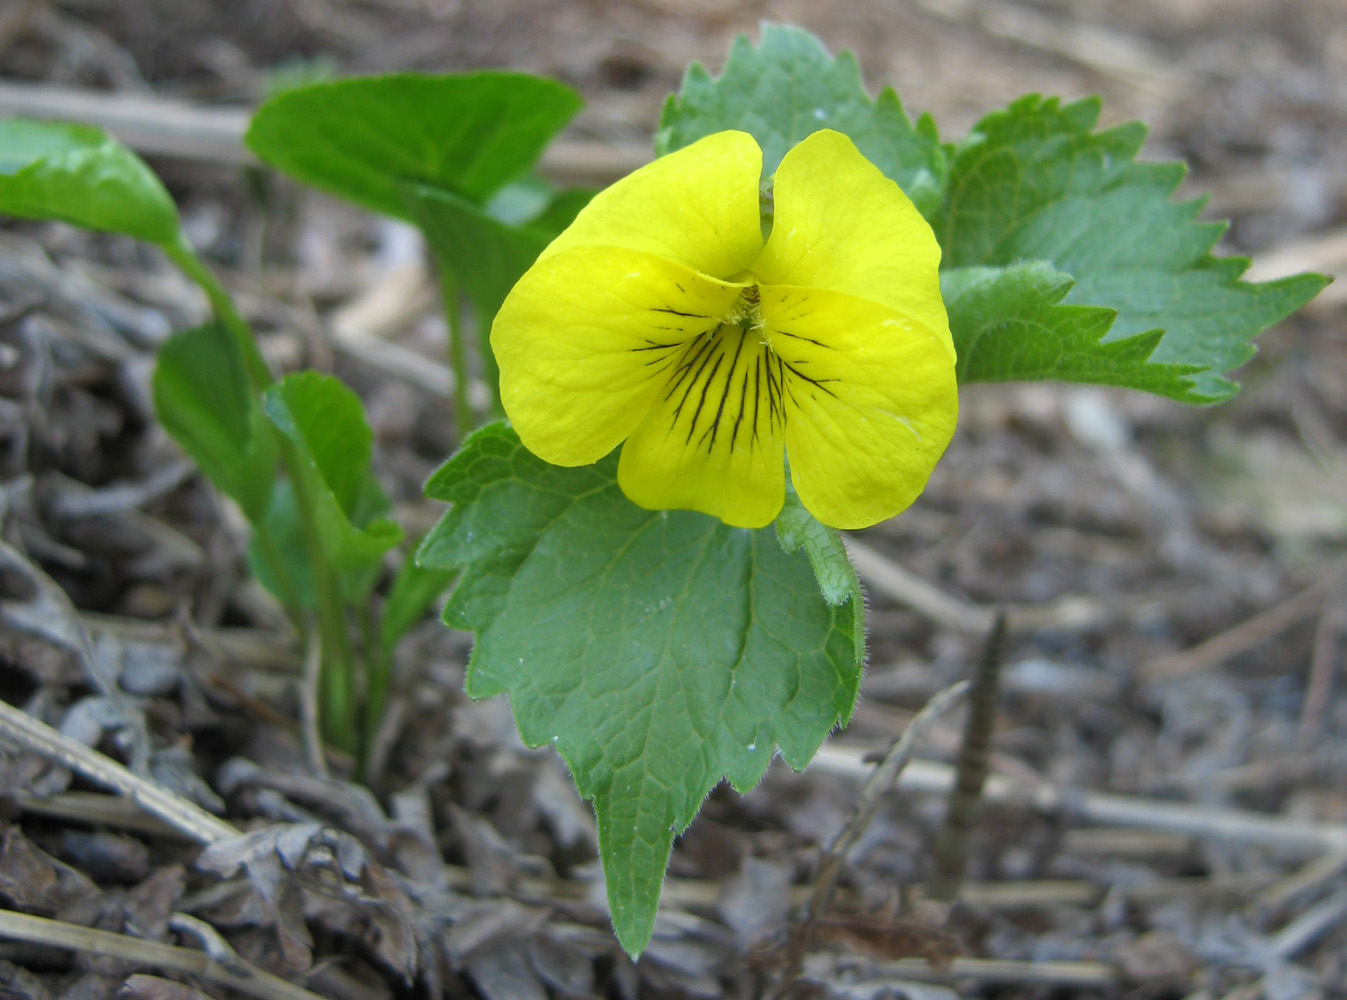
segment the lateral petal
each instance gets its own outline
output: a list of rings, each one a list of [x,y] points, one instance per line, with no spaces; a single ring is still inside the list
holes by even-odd
[[[923,324],[942,340],[952,357],[954,350],[939,285],[940,248],[930,227],[898,185],[867,160],[847,136],[832,130],[820,130],[805,138],[784,156],[774,180],[774,226],[753,272],[763,283],[823,288],[876,302]]]
[[[554,254],[536,262],[509,293],[494,320],[490,342],[501,372],[501,403],[525,446],[545,461],[562,466],[586,465],[601,459],[627,437],[658,398],[673,356],[690,340],[716,327],[743,287],[708,278],[670,260],[625,248],[584,246]]]
[[[642,167],[597,194],[577,216],[573,223],[542,253],[543,258],[580,246],[619,246],[660,256],[711,276],[729,280],[749,267],[762,249],[759,190],[762,156],[756,141],[745,132],[718,132]]]
[[[779,514],[784,500],[784,412],[780,386],[758,332],[731,326],[687,344],[655,402],[623,446],[617,478],[627,498],[647,509],[691,509],[716,516],[733,527],[763,528]]]
[[[917,498],[954,433],[958,406],[954,362],[941,334],[916,317],[904,315],[867,300],[817,288],[766,286],[760,290],[766,334],[785,372],[786,446],[793,482],[804,506],[823,523],[842,529],[867,527],[898,514]]]

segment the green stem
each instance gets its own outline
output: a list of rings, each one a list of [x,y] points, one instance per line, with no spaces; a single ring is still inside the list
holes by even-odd
[[[204,290],[217,318],[234,339],[255,390],[260,392],[272,384],[274,379],[257,345],[250,327],[237,311],[228,293],[195,253],[183,237],[179,235],[178,242],[163,247],[167,256]]]
[[[316,502],[303,475],[302,458],[294,444],[273,426],[280,442],[283,462],[293,487],[305,534],[305,546],[314,577],[318,626],[323,665],[320,676],[319,702],[325,736],[342,749],[353,753],[357,748],[357,664],[346,627],[345,610],[335,567],[331,565],[316,527]],[[238,312],[227,292],[181,235],[175,243],[163,246],[166,255],[204,290],[218,320],[234,340],[255,392],[262,393],[275,381],[255,341],[252,330]],[[279,558],[268,538],[262,541],[263,556],[279,566]],[[298,613],[298,605],[292,594],[286,597],[293,602],[292,616]],[[285,580],[284,573],[277,573],[277,580]]]
[[[469,379],[466,347],[462,327],[461,295],[456,277],[449,268],[437,260],[444,309],[448,330],[450,364],[455,378],[454,395],[454,410],[459,441],[463,439],[476,427],[476,417],[467,398]]]
[[[374,744],[387,702],[387,696],[392,664],[391,650],[385,649],[376,632],[371,611],[367,604],[364,623],[364,645],[367,668],[365,680],[363,728],[361,732],[361,751],[357,760],[358,780],[367,783],[370,752]]]
[[[346,623],[346,608],[341,594],[339,575],[329,561],[316,525],[316,501],[299,465],[303,460],[293,442],[283,437],[283,451],[304,530],[305,544],[313,574],[319,636],[323,653],[319,698],[322,728],[325,738],[344,751],[355,754],[358,749],[358,685],[357,662]]]
[[[282,592],[281,597],[284,610],[302,643],[307,643],[310,630],[309,623],[301,613],[301,604],[289,576],[284,569],[284,562],[269,532],[260,524],[253,524],[253,538],[256,543],[259,556],[266,564],[273,579]]]
[[[176,242],[162,247],[169,259],[200,286],[206,294],[217,319],[234,341],[254,391],[259,394],[275,381],[256,344],[251,328],[239,314],[227,292],[196,254],[180,232]],[[305,637],[308,631],[299,613],[299,602],[282,567],[283,563],[269,534],[259,526],[254,525],[254,533],[259,552],[271,569],[273,577],[285,592],[283,598],[287,612],[300,637]]]

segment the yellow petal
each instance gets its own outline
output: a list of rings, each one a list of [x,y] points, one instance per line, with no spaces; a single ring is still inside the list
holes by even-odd
[[[526,448],[546,461],[565,466],[587,465],[605,456],[635,428],[658,397],[675,356],[690,339],[714,329],[738,296],[741,286],[716,281],[670,261],[634,250],[611,247],[579,247],[537,261],[508,294],[492,325],[491,345],[500,369],[502,405]]]
[[[623,447],[618,470],[619,485],[631,501],[649,509],[682,508],[712,514],[734,527],[759,528],[768,525],[779,513],[784,499],[784,413],[780,386],[758,332],[731,325],[686,345],[654,405]]]
[[[869,301],[821,289],[764,286],[760,293],[766,333],[784,378],[786,406],[786,445],[793,482],[804,506],[821,522],[840,529],[871,526],[906,509],[919,495],[952,436],[957,418],[957,390],[953,360],[940,334],[914,317],[907,317]]]
[[[765,248],[752,270],[760,282],[828,289],[879,303],[922,323],[941,339],[952,357],[954,352],[939,286],[940,248],[930,227],[898,185],[865,159],[848,137],[831,130],[819,130],[803,140],[784,156],[774,180],[774,224]]]
[[[638,169],[595,196],[571,224],[543,253],[543,258],[579,246],[618,246],[655,254],[716,278],[729,279],[748,268],[762,248],[759,189],[762,153],[753,138],[744,132],[718,132]]]

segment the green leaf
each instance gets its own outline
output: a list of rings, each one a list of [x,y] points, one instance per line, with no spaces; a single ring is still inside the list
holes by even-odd
[[[137,156],[98,129],[88,126],[15,119],[0,121],[0,212],[27,219],[58,220],[89,229],[123,234],[160,246],[176,243],[179,235],[179,220],[175,205],[156,175]]]
[[[408,201],[413,207],[413,215],[442,266],[449,268],[472,303],[480,324],[487,328],[503,300],[518,279],[555,235],[524,225],[509,225],[494,218],[481,207],[452,193],[418,185],[408,189]]]
[[[551,185],[537,175],[529,175],[496,191],[482,206],[488,215],[500,222],[510,226],[526,225],[543,211],[553,196]]]
[[[456,573],[451,571],[421,567],[409,554],[403,561],[395,578],[383,610],[380,632],[380,646],[384,658],[390,658],[395,646],[408,630],[420,620],[430,606],[452,583]]]
[[[1002,267],[968,267],[941,271],[941,287],[958,356],[957,376],[960,384],[993,381],[1049,379],[1131,387],[1183,400],[1192,391],[1195,374],[1203,370],[1201,366],[1156,364],[1149,361],[1162,337],[1159,330],[1101,343],[1114,323],[1116,312],[1107,308],[1060,304],[1074,285],[1072,278],[1041,262]]]
[[[312,525],[331,563],[341,570],[356,574],[358,593],[377,568],[382,555],[401,540],[402,532],[395,522],[381,516],[389,506],[370,469],[372,437],[359,398],[336,378],[312,371],[290,375],[266,391],[264,404],[266,415],[297,449],[301,482],[292,484],[296,490],[305,490],[311,499],[314,521]]]
[[[592,197],[591,190],[541,191],[515,184],[506,190],[511,196],[483,207],[451,193],[420,185],[409,185],[405,193],[414,217],[442,265],[453,271],[460,287],[472,303],[480,324],[487,329],[507,294],[544,248],[569,224]]]
[[[430,479],[426,494],[454,505],[420,546],[421,565],[464,572],[445,610],[445,623],[477,633],[468,673],[468,693],[475,699],[508,692],[521,735],[528,745],[555,744],[584,796],[594,801],[612,921],[624,949],[639,954],[649,939],[673,836],[687,827],[706,795],[723,776],[741,792],[759,781],[776,747],[791,767],[803,768],[832,729],[850,717],[862,666],[856,655],[861,609],[856,600],[837,608],[822,600],[804,554],[786,554],[772,531],[732,530],[713,518],[689,512],[644,510],[628,502],[615,483],[616,454],[589,468],[557,468],[530,455],[509,428],[494,424],[472,435],[461,451]]]
[[[784,507],[775,522],[779,543],[788,554],[803,548],[808,558],[823,597],[830,604],[838,606],[852,600],[857,608],[863,608],[863,597],[858,576],[848,556],[839,532],[821,523],[804,508],[792,484],[788,480]],[[864,657],[863,634],[858,633],[857,659]]]
[[[247,553],[250,569],[261,584],[291,610],[314,610],[318,608],[316,580],[308,546],[307,526],[291,481],[281,479],[274,486],[270,503],[262,518],[254,526],[254,534]],[[376,547],[371,545],[369,554],[355,561],[348,561],[336,570],[339,594],[347,605],[360,605],[368,599],[383,570]],[[358,507],[383,512],[388,509],[387,497],[371,477],[363,485],[363,498]],[[385,521],[366,525],[376,537],[386,532]],[[388,530],[388,549],[397,544],[399,537]],[[325,551],[333,551],[331,541],[324,541]]]
[[[259,397],[253,391],[233,337],[219,323],[212,323],[176,334],[160,348],[153,380],[153,395],[156,412],[162,425],[217,487],[238,502],[250,522],[260,520],[268,505],[276,475],[278,455],[274,433],[264,417]]]
[[[280,601],[288,611],[313,610],[317,606],[315,576],[310,564],[304,525],[292,483],[284,479],[275,483],[269,505],[254,526],[254,531],[247,553],[249,569],[263,587]]]
[[[408,185],[404,193],[414,218],[423,231],[440,267],[452,274],[452,282],[468,297],[474,311],[485,378],[497,396],[498,375],[489,343],[490,326],[506,295],[543,250],[571,221],[592,195],[587,191],[565,191],[553,195],[549,188],[518,184],[502,190],[503,197],[484,207],[448,192],[422,185]]]
[[[550,240],[558,235],[572,223],[577,215],[588,203],[596,193],[595,189],[573,188],[555,192],[541,213],[529,221],[529,226],[536,231],[547,234]]]
[[[528,171],[552,136],[568,122],[582,103],[572,90],[554,81],[517,73],[481,72],[440,76],[402,74],[337,81],[291,90],[266,102],[254,116],[245,142],[261,159],[299,179],[386,215],[411,218],[403,196],[404,184],[417,183],[479,202]]]
[[[421,567],[409,553],[403,560],[384,605],[380,626],[378,650],[370,655],[366,679],[366,713],[368,732],[373,733],[383,715],[392,674],[395,648],[407,631],[421,620],[430,606],[452,583],[456,575],[451,571]]]
[[[953,155],[946,183],[946,199],[933,222],[947,268],[1004,267],[1005,292],[986,289],[987,275],[973,278],[990,304],[996,297],[1022,298],[1027,277],[1010,265],[1039,260],[1074,280],[1062,303],[1116,310],[1117,318],[1100,340],[1098,362],[1079,357],[1071,366],[1092,372],[1091,380],[1157,392],[1193,403],[1214,403],[1235,393],[1237,386],[1221,376],[1253,356],[1252,337],[1311,299],[1327,281],[1318,275],[1301,275],[1259,285],[1237,280],[1249,264],[1244,258],[1214,258],[1209,253],[1224,226],[1196,221],[1202,202],[1177,203],[1169,200],[1186,171],[1181,164],[1136,163],[1146,130],[1138,123],[1092,133],[1100,111],[1097,99],[1062,105],[1055,99],[1028,96],[983,119]],[[1009,351],[998,351],[997,378],[1037,378],[1049,351],[1024,344],[1028,367],[1022,370]],[[1126,364],[1103,356],[1105,348],[1128,343]],[[1084,336],[1068,337],[1075,350],[1087,345]],[[1152,352],[1142,353],[1152,337],[1159,338]],[[1083,321],[1079,313],[1067,325]]]
[[[866,93],[855,57],[846,51],[834,59],[814,35],[795,27],[766,24],[757,49],[742,35],[735,41],[721,77],[714,80],[699,63],[689,66],[679,92],[666,100],[656,141],[656,153],[661,156],[721,130],[738,129],[752,134],[764,151],[763,177],[770,177],[788,150],[817,129],[830,128],[848,135],[869,160],[899,184],[925,216],[935,210],[941,198],[946,155],[939,142],[934,122],[925,115],[913,126],[894,91],[887,87],[873,102]]]

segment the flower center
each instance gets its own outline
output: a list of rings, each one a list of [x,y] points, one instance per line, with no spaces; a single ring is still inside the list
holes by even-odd
[[[737,325],[746,330],[762,333],[764,329],[759,290],[757,284],[749,284],[740,294],[722,321],[723,325],[732,326]],[[768,346],[764,339],[764,346]]]
[[[748,284],[724,316],[684,342],[651,344],[638,350],[649,351],[651,376],[664,382],[662,397],[672,432],[682,437],[684,445],[713,453],[719,448],[732,452],[737,448],[755,449],[765,438],[773,439],[784,429],[786,418],[787,373],[789,366],[773,351],[766,332],[757,284]]]

